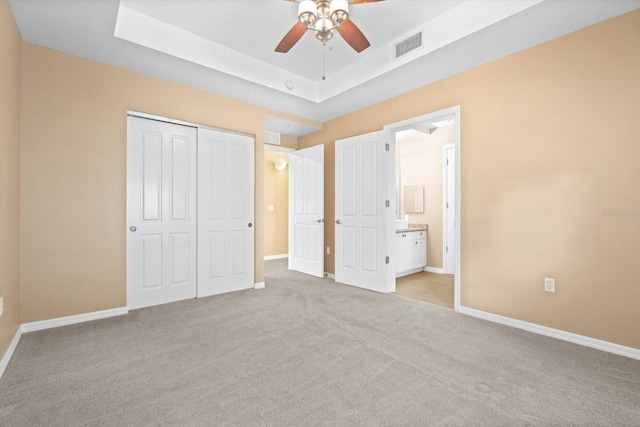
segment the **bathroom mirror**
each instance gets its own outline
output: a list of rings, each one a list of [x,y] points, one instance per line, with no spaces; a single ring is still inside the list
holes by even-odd
[[[404,185],[403,188],[403,209],[405,213],[424,213],[424,186],[420,185]]]

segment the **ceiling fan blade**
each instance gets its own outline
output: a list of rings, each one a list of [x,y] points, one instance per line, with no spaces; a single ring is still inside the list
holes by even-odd
[[[370,43],[358,27],[349,19],[344,21],[340,27],[338,27],[337,31],[350,46],[359,53],[361,52],[370,46]]]
[[[305,26],[298,21],[289,31],[283,38],[275,49],[276,52],[285,53],[289,51],[300,39],[304,34],[306,30]]]

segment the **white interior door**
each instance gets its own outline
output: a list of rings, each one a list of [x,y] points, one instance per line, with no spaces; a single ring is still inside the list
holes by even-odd
[[[394,209],[389,207],[387,191],[388,156],[389,152],[385,150],[386,132],[380,131],[336,141],[335,147],[336,165],[336,173],[335,186],[336,190],[335,273],[336,282],[347,284],[381,292],[391,292],[395,289],[394,274],[390,271],[389,257],[391,249],[390,234],[387,224]]]
[[[443,250],[444,256],[444,274],[455,274],[456,253],[455,246],[456,229],[455,182],[455,145],[451,144],[444,146],[444,205],[444,246]]]
[[[127,307],[133,309],[196,297],[196,128],[134,117],[128,117],[127,154],[127,258]]]
[[[319,277],[324,277],[324,144],[289,153],[289,259],[289,269]]]
[[[201,297],[254,287],[254,139],[248,136],[198,128],[198,195],[197,296]]]

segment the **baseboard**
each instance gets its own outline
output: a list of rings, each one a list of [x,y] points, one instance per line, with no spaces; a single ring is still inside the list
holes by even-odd
[[[11,359],[21,337],[22,333],[22,326],[19,326],[11,342],[4,355],[0,361],[0,377],[1,379]]]
[[[431,267],[428,266],[424,268],[424,271],[427,272],[439,274],[445,274],[443,268]]]
[[[458,312],[464,314],[474,317],[542,335],[581,345],[623,356],[635,359],[640,360],[640,349],[625,346],[581,335],[536,324],[491,313],[467,307],[460,306]]]
[[[265,261],[288,258],[288,254],[278,254],[280,255],[276,255],[264,256],[264,261]]]
[[[324,272],[324,276],[325,278],[329,278],[335,280],[335,275],[327,272]]]
[[[264,289],[265,287],[265,282],[259,282],[254,284],[254,289]]]
[[[96,320],[122,315],[126,314],[130,311],[125,307],[112,309],[93,312],[70,316],[51,319],[27,323],[22,324],[22,333],[26,333],[53,328]]]

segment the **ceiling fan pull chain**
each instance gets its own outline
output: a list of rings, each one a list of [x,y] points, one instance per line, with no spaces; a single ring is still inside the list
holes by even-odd
[[[324,44],[323,47],[323,73],[322,80],[326,80],[326,64],[325,66],[326,60],[326,44]]]

